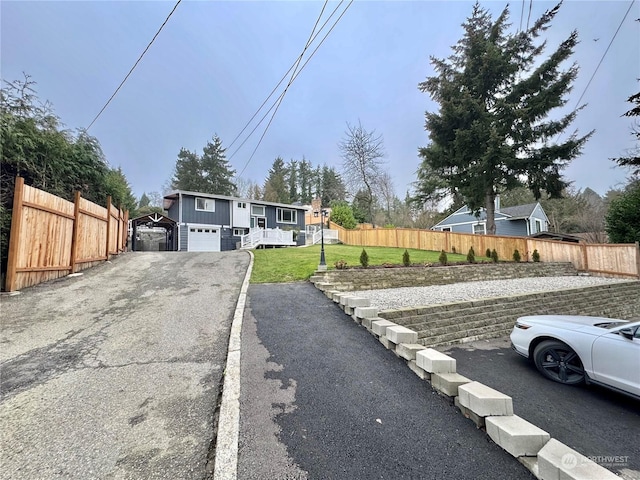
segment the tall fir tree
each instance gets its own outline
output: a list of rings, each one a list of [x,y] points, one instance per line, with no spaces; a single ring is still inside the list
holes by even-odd
[[[312,171],[313,171],[311,163],[303,157],[299,164],[299,172],[298,172],[300,188],[300,201],[304,204],[310,204],[313,198],[312,191]]]
[[[288,171],[282,158],[278,156],[274,161],[270,170],[269,169],[269,174],[264,186],[264,191],[263,193],[265,201],[280,203],[289,203],[289,192],[287,182]]]
[[[561,5],[547,11],[526,30],[508,34],[508,6],[494,22],[489,12],[476,3],[471,16],[463,25],[464,35],[453,49],[453,54],[445,59],[431,59],[436,75],[419,84],[419,89],[430,94],[440,105],[439,112],[426,112],[426,127],[431,143],[420,151],[422,167],[428,174],[416,182],[417,198],[424,201],[432,198],[443,185],[451,192],[460,195],[473,211],[485,206],[487,216],[487,233],[495,234],[495,197],[502,192],[524,184],[539,198],[543,190],[557,198],[568,184],[560,173],[579,153],[591,134],[580,137],[575,133],[559,144],[557,139],[574,120],[580,107],[555,120],[546,119],[551,111],[566,104],[566,97],[579,70],[575,63],[563,71],[561,65],[570,58],[577,43],[577,32],[573,32],[547,58],[542,58],[545,43],[536,41],[548,29]]]
[[[173,189],[185,190],[204,193],[205,185],[203,176],[200,165],[200,159],[196,153],[181,147],[177,159],[173,177],[171,183]]]
[[[298,188],[298,163],[295,159],[291,159],[288,164],[287,169],[288,171],[287,180],[289,191],[289,199],[291,203],[298,202],[300,199]]]
[[[221,139],[215,134],[204,148],[203,153],[200,159],[200,167],[204,177],[205,191],[202,193],[207,193],[234,196],[236,193],[236,187],[232,180],[235,173],[228,162],[225,155],[226,149],[223,148]]]

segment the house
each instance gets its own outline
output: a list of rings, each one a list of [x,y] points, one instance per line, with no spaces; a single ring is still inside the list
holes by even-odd
[[[540,203],[535,203],[504,208],[500,208],[500,200],[497,196],[495,213],[496,235],[507,236],[527,236],[548,230],[549,220]],[[477,217],[466,205],[459,209],[435,225],[430,229],[438,231],[448,231],[458,233],[486,234],[486,210],[482,208]]]
[[[177,190],[164,196],[164,208],[167,212],[167,216],[175,220],[177,225],[177,251],[225,251],[239,248],[252,248],[270,246],[292,246],[304,244],[305,216],[305,207],[299,206],[246,199],[227,196]]]

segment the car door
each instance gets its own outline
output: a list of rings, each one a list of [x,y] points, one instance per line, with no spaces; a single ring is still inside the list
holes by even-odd
[[[593,380],[600,382],[636,395],[640,395],[640,328],[635,324],[633,338],[627,338],[619,332],[623,327],[616,328],[596,338],[592,346],[592,356]]]

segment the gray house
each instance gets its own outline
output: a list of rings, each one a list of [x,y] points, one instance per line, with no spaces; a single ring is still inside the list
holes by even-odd
[[[300,206],[245,199],[220,195],[207,194],[180,190],[175,190],[164,197],[164,209],[168,212],[168,216],[177,222],[177,251],[225,251],[239,248],[253,248],[269,246],[292,246],[304,244],[305,216],[305,208]]]
[[[501,208],[499,198],[497,198],[495,215],[496,235],[507,236],[528,236],[541,232],[548,231],[549,221],[547,216],[539,203],[535,203],[511,207]],[[438,231],[447,231],[459,233],[486,234],[486,210],[482,208],[477,217],[466,205],[459,209],[435,225],[430,229]]]

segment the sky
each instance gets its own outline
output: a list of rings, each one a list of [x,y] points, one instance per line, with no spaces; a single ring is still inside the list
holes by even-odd
[[[99,140],[109,165],[122,168],[137,198],[144,192],[161,191],[171,176],[181,147],[200,152],[215,133],[227,148],[301,53],[325,2],[317,1],[182,1],[131,76],[88,132]],[[386,154],[384,160],[400,199],[411,187],[419,164],[418,149],[428,144],[424,112],[439,108],[417,85],[434,73],[429,57],[446,58],[463,33],[461,25],[471,13],[473,2],[461,1],[355,1],[290,87],[261,145],[249,161],[270,116],[238,150],[255,123],[227,151],[227,158],[243,179],[263,183],[276,156],[343,168],[338,145],[350,123],[382,135]],[[4,80],[22,79],[25,72],[36,82],[39,99],[49,101],[68,129],[86,128],[118,86],[174,6],[174,1],[1,1],[0,6],[0,74]],[[596,131],[582,152],[563,173],[579,189],[590,188],[601,194],[623,185],[629,172],[615,165],[609,158],[622,156],[634,146],[631,119],[621,115],[632,107],[625,99],[640,89],[640,2],[634,2],[625,22],[620,24],[632,1],[565,1],[546,35],[548,54],[575,29],[581,39],[572,58],[581,68],[566,108],[574,108],[580,95],[587,104],[567,133]],[[556,3],[518,0],[510,3],[512,31],[526,25],[530,5],[532,21]],[[480,2],[496,17],[508,3],[504,1]],[[597,72],[596,68],[619,26],[619,31]],[[328,3],[322,22],[339,3]],[[307,59],[324,32],[306,53]]]

